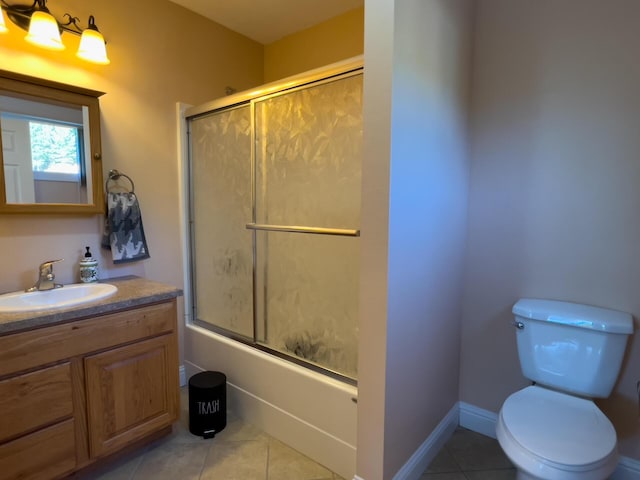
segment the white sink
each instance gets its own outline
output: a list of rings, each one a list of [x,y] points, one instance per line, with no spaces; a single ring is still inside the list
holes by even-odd
[[[9,293],[0,295],[0,313],[13,313],[35,311],[49,309],[57,309],[70,307],[102,299],[114,294],[117,290],[117,287],[109,284],[97,283],[82,283],[78,284],[71,284],[58,288],[52,290],[28,292],[22,291]]]

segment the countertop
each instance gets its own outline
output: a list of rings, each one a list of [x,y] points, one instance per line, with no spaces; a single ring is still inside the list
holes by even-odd
[[[121,310],[172,299],[182,295],[182,291],[176,287],[135,276],[128,276],[103,280],[99,283],[105,283],[117,286],[117,292],[109,297],[92,302],[67,308],[42,310],[30,312],[10,313],[0,313],[0,335],[40,327],[52,325],[109,313]]]

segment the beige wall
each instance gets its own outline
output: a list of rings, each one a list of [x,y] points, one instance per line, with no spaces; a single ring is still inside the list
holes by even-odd
[[[182,287],[183,281],[179,213],[176,117],[176,101],[197,104],[223,95],[226,84],[245,89],[262,83],[263,46],[165,0],[97,0],[90,3],[91,11],[82,0],[53,1],[48,8],[60,18],[68,10],[85,22],[89,14],[95,15],[97,25],[106,36],[111,65],[96,66],[75,59],[73,45],[77,45],[77,36],[63,35],[70,47],[61,54],[48,52],[23,42],[24,33],[11,25],[12,34],[0,37],[0,65],[5,69],[96,89],[107,93],[101,97],[102,125],[103,173],[115,167],[133,178],[140,203],[151,259],[114,267],[108,252],[99,248],[103,217],[1,216],[0,221],[0,292],[25,288],[35,282],[39,262],[54,258],[65,258],[64,262],[56,265],[57,280],[65,283],[78,282],[77,262],[85,245],[89,245],[99,261],[102,277],[136,274]]]
[[[473,128],[469,234],[462,342],[461,400],[497,412],[506,396],[527,384],[520,372],[510,310],[517,298],[525,296],[567,300],[623,310],[640,318],[640,156],[640,63],[638,59],[640,2],[625,0],[606,1],[592,0],[540,1],[519,0],[480,0],[476,27],[473,84]],[[640,337],[637,333],[629,344],[621,376],[611,399],[598,402],[616,426],[622,454],[640,460],[640,429],[636,383],[640,378]]]
[[[264,81],[269,82],[278,80],[308,70],[319,67],[362,54],[364,38],[364,8],[359,8],[291,35],[265,46]]]
[[[364,124],[365,140],[363,166],[361,290],[357,475],[366,480],[393,478],[425,441],[458,400],[459,345],[464,247],[466,227],[468,165],[466,139],[468,61],[470,44],[471,2],[464,0],[368,0],[366,6]]]

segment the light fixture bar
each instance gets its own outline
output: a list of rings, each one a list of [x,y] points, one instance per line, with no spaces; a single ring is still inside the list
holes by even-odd
[[[31,6],[21,5],[9,5],[6,1],[2,0],[1,4],[1,8],[7,12],[7,16],[11,22],[26,31],[28,31],[31,18],[37,4],[35,1]]]

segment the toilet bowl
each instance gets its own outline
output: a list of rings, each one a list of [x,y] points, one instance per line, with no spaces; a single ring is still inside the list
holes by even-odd
[[[612,424],[590,398],[605,398],[609,396],[618,377],[628,338],[633,332],[633,319],[628,313],[591,306],[551,300],[521,299],[513,307],[520,364],[525,377],[535,383],[510,395],[501,407],[496,428],[496,436],[502,448],[517,469],[517,480],[605,480],[614,472],[618,460],[616,432]]]
[[[511,395],[505,402],[499,414],[496,430],[498,441],[507,455],[518,469],[518,480],[604,480],[615,470],[618,459],[615,429],[609,420],[592,401],[537,386],[530,386]]]

